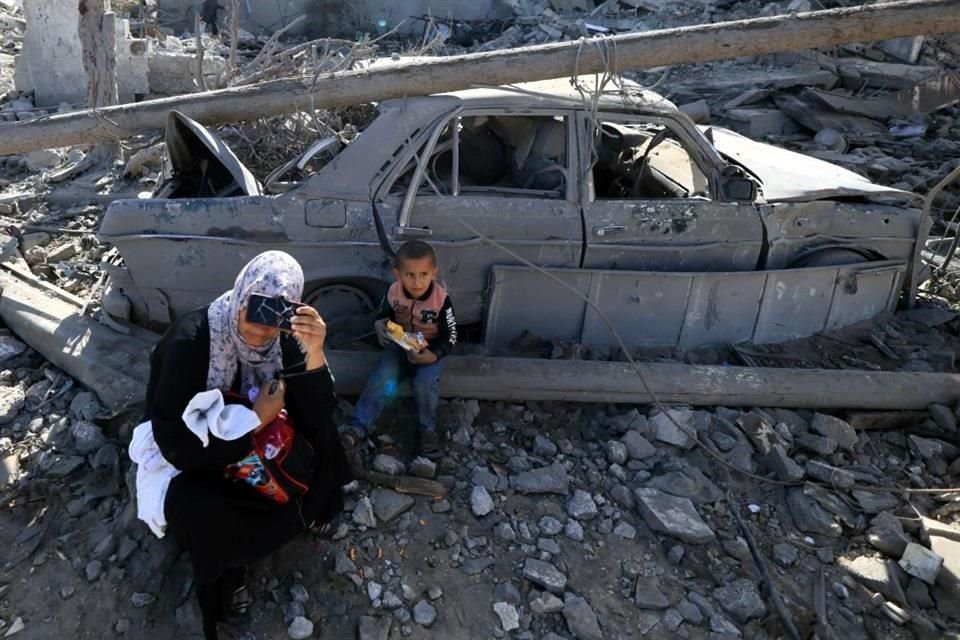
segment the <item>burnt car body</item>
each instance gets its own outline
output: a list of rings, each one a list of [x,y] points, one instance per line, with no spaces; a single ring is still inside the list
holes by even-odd
[[[628,85],[598,95],[581,91],[565,80],[384,101],[374,122],[340,151],[338,141],[325,140],[285,168],[303,169],[336,152],[321,168],[297,183],[280,183],[275,172],[265,191],[227,148],[204,128],[175,113],[167,132],[171,171],[153,198],[116,201],[106,210],[100,238],[116,246],[122,259],[112,266],[105,306],[110,313],[162,325],[222,293],[245,262],[265,249],[285,249],[302,263],[308,281],[305,299],[333,320],[370,312],[390,279],[390,253],[406,239],[425,239],[435,247],[461,323],[482,323],[485,344],[493,353],[504,349],[523,331],[593,345],[614,345],[605,316],[632,346],[661,345],[700,346],[713,343],[776,342],[854,323],[895,307],[909,288],[920,235],[920,211],[908,205],[913,195],[882,186],[829,163],[750,140],[723,128],[698,126],[662,96]],[[547,278],[526,263],[544,268],[555,278]],[[592,304],[571,293],[568,286],[584,294]]]

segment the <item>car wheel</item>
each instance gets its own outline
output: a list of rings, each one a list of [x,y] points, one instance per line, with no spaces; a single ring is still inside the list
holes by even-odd
[[[802,256],[791,263],[788,268],[800,268],[834,266],[856,264],[862,263],[870,261],[870,258],[854,250],[839,248],[830,248],[821,250]]]
[[[373,330],[372,324],[375,308],[370,296],[362,289],[348,284],[329,284],[319,286],[306,295],[303,301],[318,310],[327,325],[327,344],[334,348],[362,338]]]

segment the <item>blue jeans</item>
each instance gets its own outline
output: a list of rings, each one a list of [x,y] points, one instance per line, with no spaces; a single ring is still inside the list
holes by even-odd
[[[398,346],[391,343],[386,346],[376,369],[370,378],[356,406],[351,426],[369,435],[374,424],[385,407],[397,397],[400,382],[407,378],[412,378],[413,395],[417,411],[419,431],[432,432],[436,430],[436,417],[439,398],[440,375],[442,370],[442,359],[431,365],[414,365],[407,360],[406,352]]]

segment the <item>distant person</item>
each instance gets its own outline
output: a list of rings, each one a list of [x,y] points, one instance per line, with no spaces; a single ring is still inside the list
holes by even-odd
[[[205,640],[217,640],[217,622],[243,617],[252,601],[245,585],[244,567],[275,551],[304,530],[326,535],[343,507],[342,486],[351,480],[350,469],[333,421],[336,399],[334,381],[323,354],[327,328],[316,310],[306,305],[284,304],[283,311],[295,310],[288,331],[249,321],[246,314],[252,293],[291,302],[301,299],[304,279],[300,265],[286,253],[270,250],[257,256],[240,271],[233,288],[206,307],[183,315],[169,329],[153,351],[146,397],[146,421],[135,429],[129,455],[137,464],[137,514],[159,538],[168,532],[190,552]]]
[[[451,299],[443,287],[437,282],[438,268],[435,252],[429,244],[421,241],[411,241],[402,245],[396,253],[394,272],[396,278],[383,299],[375,326],[377,336],[384,348],[378,367],[371,376],[358,402],[351,422],[341,436],[348,453],[352,453],[365,442],[386,405],[396,398],[399,384],[405,378],[411,378],[417,413],[419,441],[418,454],[431,458],[439,457],[440,451],[437,429],[437,413],[443,358],[449,354],[457,342],[457,326]],[[407,351],[389,337],[388,322],[395,323],[407,334],[422,334],[426,344]]]
[[[201,8],[200,17],[208,26],[210,33],[215,36],[219,34],[218,13],[222,8],[217,0],[204,0]]]

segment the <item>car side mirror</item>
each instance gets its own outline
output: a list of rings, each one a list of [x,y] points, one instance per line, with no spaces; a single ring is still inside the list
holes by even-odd
[[[724,200],[731,201],[742,201],[753,202],[757,196],[757,188],[756,183],[751,179],[746,177],[738,176],[724,178],[721,185]]]

